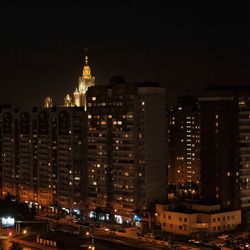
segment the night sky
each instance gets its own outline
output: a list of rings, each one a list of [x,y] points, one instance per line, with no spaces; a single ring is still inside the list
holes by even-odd
[[[250,79],[249,69],[250,55],[249,51],[250,47],[249,5],[233,6],[219,6],[215,5],[180,7],[164,6],[154,1],[149,4],[141,4],[137,1],[122,3],[106,3],[102,5],[93,3],[85,5],[71,4],[56,6],[25,7],[13,4],[0,8],[0,44],[1,48],[0,61],[1,70],[0,79],[0,103],[27,106],[42,105],[44,97],[51,96],[58,104],[62,104],[65,95],[74,91],[78,83],[78,77],[82,72],[84,47],[89,47],[89,59],[93,74],[96,78],[96,85],[107,84],[111,76],[121,75],[128,81],[142,81],[146,80],[157,81],[167,86],[169,103],[174,102],[177,94],[196,94],[208,84],[223,83],[248,83]]]

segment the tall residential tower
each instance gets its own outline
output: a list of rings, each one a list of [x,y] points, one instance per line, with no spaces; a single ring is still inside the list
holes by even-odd
[[[180,96],[177,100],[177,107],[170,108],[168,114],[168,180],[169,184],[179,185],[178,184],[184,185],[192,182],[198,186],[200,182],[200,118],[199,107],[197,98],[188,96]]]
[[[111,83],[109,86],[97,86],[89,88],[87,95],[88,125],[88,157],[89,179],[89,209],[94,210],[101,207],[104,210],[108,210],[113,214],[117,220],[130,220],[133,213],[137,210],[141,211],[153,208],[156,201],[163,202],[166,198],[166,123],[164,117],[166,117],[166,102],[165,89],[154,83],[132,84],[120,81]]]
[[[31,201],[36,203],[41,206],[48,206],[55,205],[67,208],[74,208],[85,209],[87,196],[86,184],[88,180],[87,176],[86,155],[86,113],[82,107],[72,107],[68,108],[60,107],[54,107],[52,108],[14,109],[3,109],[0,114],[0,132],[1,136],[0,145],[1,152],[2,190],[2,195],[4,196],[9,193],[13,195],[17,195],[21,201]]]
[[[203,200],[220,203],[224,209],[236,209],[241,208],[244,222],[250,224],[250,87],[219,86],[211,88],[199,99],[201,110],[201,193]]]

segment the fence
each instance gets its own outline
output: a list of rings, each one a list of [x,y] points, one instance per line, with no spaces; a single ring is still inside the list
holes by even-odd
[[[56,248],[57,246],[57,242],[55,241],[45,239],[41,238],[39,236],[36,238],[36,242],[43,245],[54,247]]]

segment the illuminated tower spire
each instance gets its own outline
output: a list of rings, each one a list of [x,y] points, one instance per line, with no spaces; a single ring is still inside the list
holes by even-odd
[[[85,48],[84,61],[84,65],[88,65],[88,48]]]
[[[85,48],[84,59],[83,71],[82,76],[79,77],[79,83],[78,87],[74,93],[73,95],[74,97],[74,105],[79,106],[84,106],[86,111],[86,93],[89,87],[94,86],[95,86],[95,76],[94,78],[91,74],[91,69],[89,65],[88,55],[88,51],[87,48]]]
[[[88,55],[87,51],[88,52],[87,48],[85,48],[84,59],[83,75],[83,78],[86,79],[91,79],[91,70],[89,65],[88,64]]]

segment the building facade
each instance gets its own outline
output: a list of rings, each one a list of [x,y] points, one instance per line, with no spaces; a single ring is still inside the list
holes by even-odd
[[[95,86],[95,78],[91,73],[91,69],[89,65],[89,61],[87,51],[87,49],[85,49],[84,62],[83,70],[82,72],[82,76],[79,77],[79,82],[78,86],[73,94],[73,97],[71,97],[68,93],[66,96],[64,100],[64,106],[68,107],[72,106],[76,106],[81,107],[79,106],[84,106],[86,111],[86,93],[89,87],[94,86]]]
[[[225,211],[221,210],[220,205],[194,205],[192,210],[188,209],[184,210],[180,210],[168,209],[167,205],[157,204],[156,206],[157,218],[157,222],[161,225],[161,229],[166,232],[185,235],[204,233],[207,234],[213,234],[231,231],[241,224],[241,210]]]
[[[208,90],[200,99],[201,113],[201,164],[202,174],[201,172],[202,198],[205,200],[212,200],[221,203],[223,208],[234,209],[242,208],[243,223],[250,223],[250,218],[249,214],[250,208],[250,188],[249,181],[250,176],[249,165],[250,167],[249,148],[250,144],[248,140],[250,135],[249,123],[250,107],[250,89],[247,87],[232,87],[228,86]]]
[[[188,96],[181,96],[177,98],[177,107],[171,107],[168,111],[168,179],[168,183],[176,185],[184,185],[188,183],[194,183],[198,185],[200,184],[200,115],[199,106],[197,98]]]
[[[87,95],[88,129],[88,156],[89,178],[89,209],[92,210],[99,208],[110,211],[118,221],[130,220],[134,211],[139,210],[146,210],[152,208],[155,201],[159,200],[164,201],[166,198],[166,136],[166,124],[164,119],[166,112],[166,104],[165,89],[155,84],[131,84],[123,82],[119,82],[106,86],[98,86],[89,88]]]
[[[83,108],[74,107],[70,108],[62,108],[55,107],[51,108],[33,108],[32,110],[22,109],[3,109],[0,115],[1,147],[2,193],[3,196],[10,194],[18,196],[21,201],[31,201],[41,206],[47,206],[54,205],[67,208],[77,208],[82,209],[86,208],[87,193],[86,184],[88,180],[87,176],[86,159],[86,114]]]

